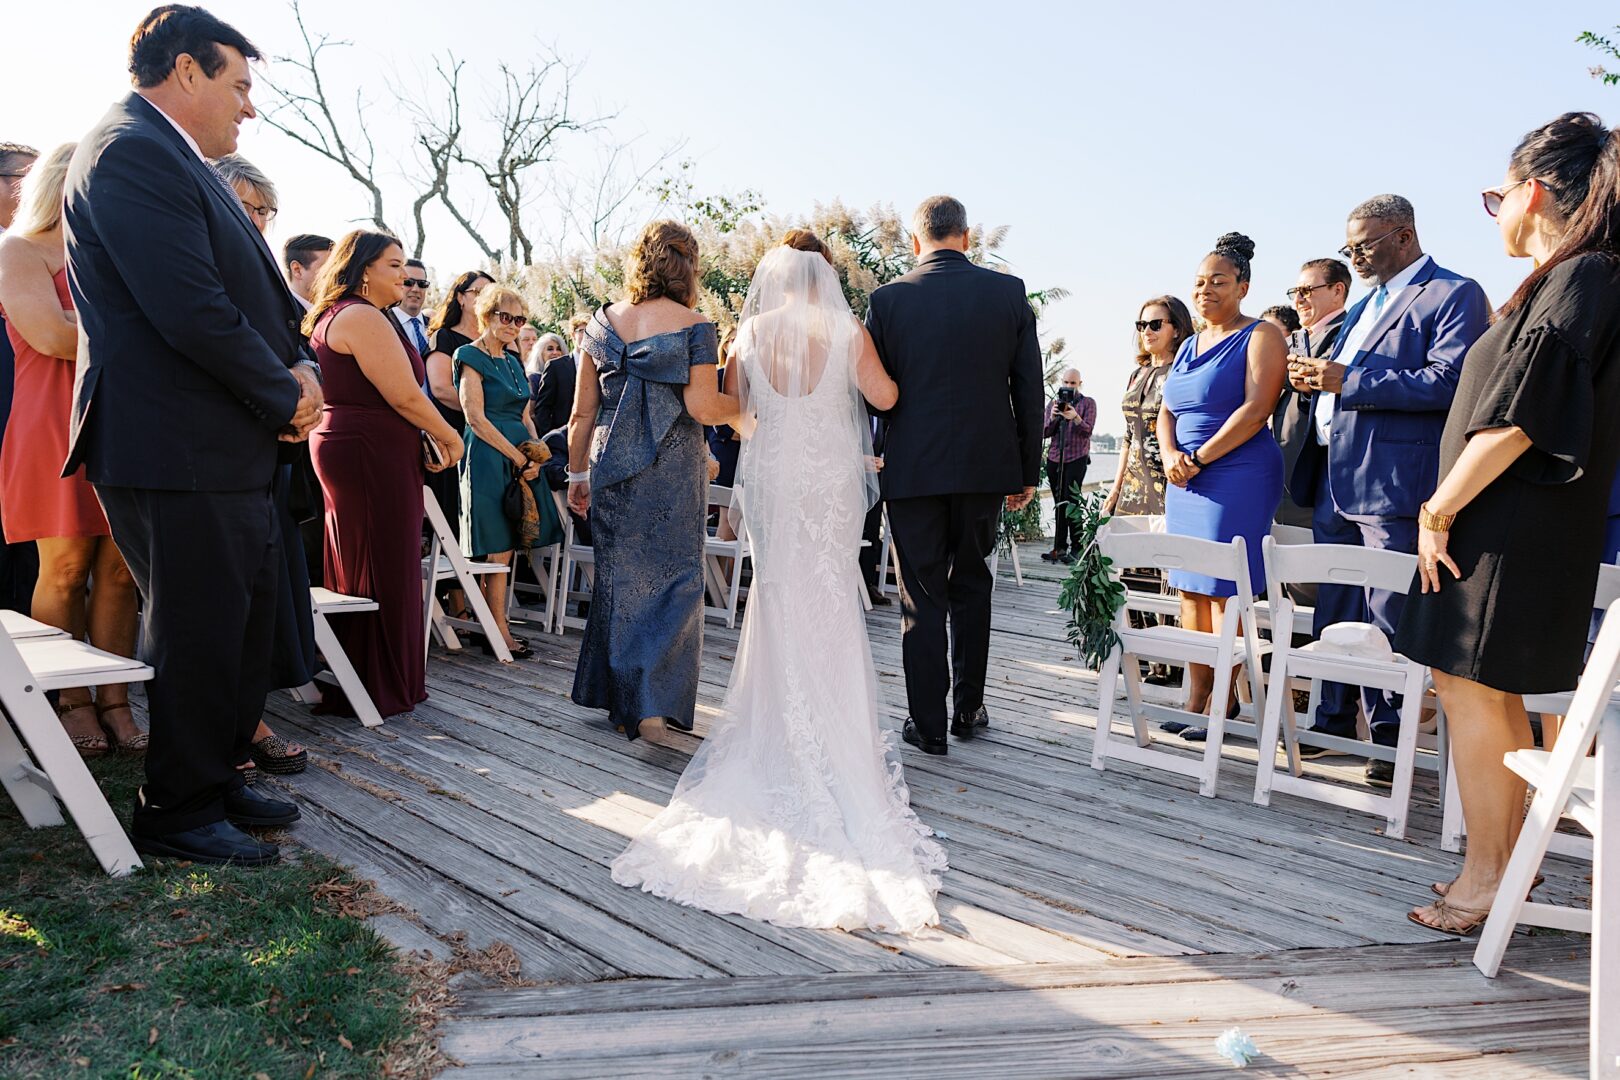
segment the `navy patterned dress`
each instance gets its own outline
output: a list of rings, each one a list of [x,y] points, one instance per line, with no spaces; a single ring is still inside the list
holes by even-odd
[[[636,739],[641,719],[663,716],[672,727],[692,730],[701,660],[704,589],[702,565],[707,497],[707,451],[703,429],[686,411],[682,396],[693,366],[718,363],[716,327],[707,322],[633,342],[624,342],[600,310],[587,328],[584,347],[595,363],[601,398],[591,446],[591,520],[595,566],[593,594],[572,693],[574,703],[608,710],[610,723],[629,738]]]

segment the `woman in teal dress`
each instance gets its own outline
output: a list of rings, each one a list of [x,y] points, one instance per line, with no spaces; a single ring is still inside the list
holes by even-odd
[[[467,422],[465,437],[467,452],[460,469],[460,543],[467,557],[508,565],[521,542],[519,523],[505,516],[503,495],[515,470],[529,483],[539,517],[539,536],[530,547],[543,547],[561,541],[563,529],[548,486],[539,477],[544,453],[530,415],[530,388],[520,361],[507,352],[526,321],[523,299],[508,287],[490,285],[480,292],[476,308],[479,336],[452,354],[452,374]],[[531,655],[527,642],[513,636],[506,618],[510,574],[490,574],[479,579],[486,598],[514,659]]]

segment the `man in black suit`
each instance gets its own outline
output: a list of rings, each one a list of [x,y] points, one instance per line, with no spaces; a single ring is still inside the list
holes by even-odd
[[[300,307],[282,280],[277,260],[208,160],[235,151],[240,121],[254,117],[250,60],[261,55],[241,34],[200,8],[171,5],[150,12],[131,38],[130,69],[137,87],[79,142],[66,179],[65,214],[68,272],[81,329],[66,475],[84,465],[145,602],[144,654],[156,671],[148,687],[151,739],[131,829],[137,851],[200,861],[262,865],[280,854],[236,827],[285,825],[299,817],[296,806],[252,793],[239,773],[268,691],[281,556],[271,486],[280,440],[302,441],[320,416],[319,370],[301,358]]]
[[[1309,358],[1323,359],[1330,356],[1344,323],[1347,298],[1352,278],[1349,267],[1338,259],[1322,258],[1309,261],[1301,267],[1296,286],[1287,291],[1309,340]],[[1284,478],[1291,478],[1300,455],[1314,435],[1310,406],[1311,396],[1286,383],[1272,420],[1273,433],[1284,455]],[[1311,508],[1299,505],[1286,490],[1274,520],[1281,524],[1310,529],[1313,512]]]
[[[969,229],[963,204],[949,196],[934,196],[919,206],[912,223],[916,269],[873,292],[866,322],[884,366],[900,387],[899,401],[889,413],[881,485],[896,543],[901,572],[903,655],[910,715],[902,733],[907,742],[933,755],[947,753],[945,701],[949,689],[953,705],[952,734],[965,741],[989,724],[983,700],[987,663],[993,581],[986,561],[992,550],[1003,501],[1015,511],[1029,504],[1037,488],[1042,444],[1042,371],[1034,314],[1021,279],[975,266],[967,257]],[[947,613],[950,621],[950,662],[947,666]]]
[[[586,316],[575,315],[569,324],[574,352],[554,359],[544,365],[541,375],[541,383],[533,404],[533,419],[537,431],[549,431],[568,425],[572,411],[577,371],[576,357],[582,346],[585,330],[590,319]]]
[[[869,510],[863,524],[863,543],[859,557],[859,563],[870,601],[875,606],[888,606],[892,603],[883,591],[884,583],[879,576],[883,539],[881,533],[883,503],[880,498]],[[884,441],[886,434],[886,424],[882,417],[875,414],[869,414],[869,423],[872,435],[874,456],[881,460],[884,452]]]

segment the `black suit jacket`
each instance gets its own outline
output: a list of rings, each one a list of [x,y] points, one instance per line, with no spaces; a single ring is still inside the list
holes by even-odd
[[[1042,442],[1042,370],[1035,320],[1022,279],[973,265],[961,252],[937,251],[925,257],[913,271],[873,292],[866,322],[884,366],[901,388],[897,404],[888,412],[881,487],[885,500],[952,494],[1011,494],[1038,484]]]
[[[537,431],[546,432],[566,425],[570,417],[573,403],[577,370],[577,361],[572,353],[551,360],[542,370],[540,386],[533,403],[534,412],[533,419]]]
[[[1285,486],[1288,490],[1279,513],[1279,520],[1287,519],[1284,523],[1310,527],[1311,509],[1292,498],[1293,478],[1301,455],[1317,447],[1311,395],[1302,394],[1286,383],[1273,417],[1273,433],[1283,453]],[[1346,311],[1342,309],[1312,336],[1310,352],[1314,359],[1330,357],[1345,324]]]
[[[300,359],[302,310],[282,279],[278,263],[236,199],[164,116],[136,93],[117,103],[79,143],[67,175],[64,210],[69,281],[81,326],[66,476],[83,463],[88,479],[99,484],[163,490],[226,491],[268,487],[277,461],[277,433],[292,419],[301,390],[289,369]]]

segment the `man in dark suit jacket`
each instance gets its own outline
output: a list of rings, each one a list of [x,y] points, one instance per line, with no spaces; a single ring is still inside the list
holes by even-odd
[[[866,322],[884,366],[899,385],[899,401],[889,413],[881,485],[902,571],[903,653],[910,716],[902,732],[906,741],[933,755],[947,753],[945,699],[950,690],[954,709],[950,733],[967,740],[989,723],[982,699],[987,663],[993,581],[986,561],[994,545],[1002,504],[1019,510],[1033,498],[1040,473],[1043,398],[1041,360],[1034,315],[1022,280],[976,266],[966,257],[970,234],[963,204],[947,196],[934,196],[919,206],[912,225],[916,269],[873,292]],[[950,662],[947,666],[947,612],[950,620]]]
[[[37,545],[32,541],[6,545],[0,533],[0,607],[28,614],[38,571]],[[37,161],[38,151],[22,143],[0,142],[0,236],[10,227],[17,205],[23,178]],[[15,362],[3,312],[0,312],[0,436],[11,412]]]
[[[1288,291],[1309,342],[1308,355],[1300,358],[1328,359],[1344,324],[1346,304],[1352,278],[1349,267],[1339,259],[1323,258],[1307,262],[1301,268],[1296,286]],[[1272,429],[1283,455],[1285,480],[1290,477],[1308,440],[1313,439],[1309,395],[1286,383],[1273,416]],[[1307,529],[1311,527],[1312,509],[1295,502],[1287,490],[1274,518],[1278,523]]]
[[[320,415],[319,371],[301,362],[300,307],[284,283],[276,258],[207,159],[235,151],[240,120],[253,117],[250,59],[261,55],[240,33],[198,8],[170,6],[148,14],[131,41],[130,66],[137,87],[79,142],[66,182],[65,219],[69,279],[81,327],[67,474],[83,464],[146,604],[144,654],[156,671],[148,689],[151,740],[131,828],[137,851],[200,861],[256,865],[275,860],[279,851],[236,827],[284,825],[299,817],[296,806],[252,793],[237,770],[261,715],[269,680],[281,555],[271,486],[280,440],[303,440]]]
[[[541,375],[541,382],[533,403],[534,423],[537,431],[549,431],[568,425],[572,411],[577,373],[577,354],[581,348],[588,317],[576,316],[570,326],[574,352],[554,359],[544,365]]]
[[[863,543],[859,557],[859,563],[870,601],[875,606],[888,606],[892,603],[883,591],[883,581],[878,578],[884,540],[881,531],[884,503],[880,498],[868,511],[863,526]],[[884,442],[886,435],[886,422],[881,416],[869,411],[868,420],[872,436],[874,456],[881,459],[884,452]]]
[[[1293,388],[1308,394],[1312,433],[1295,464],[1289,488],[1298,504],[1312,507],[1315,540],[1416,553],[1418,510],[1438,482],[1440,440],[1467,351],[1489,324],[1490,310],[1484,291],[1476,282],[1439,266],[1419,247],[1412,204],[1398,195],[1379,195],[1358,206],[1349,217],[1344,255],[1373,290],[1349,310],[1330,359],[1294,361],[1289,368]],[[1316,631],[1339,621],[1371,622],[1392,637],[1406,594],[1336,585],[1322,585],[1316,607]],[[1327,683],[1312,728],[1332,734],[1354,736],[1356,708],[1350,687]],[[1394,746],[1399,732],[1399,694],[1368,690],[1361,697],[1375,743]],[[1367,782],[1376,787],[1391,787],[1393,764],[1373,759],[1367,765]]]

